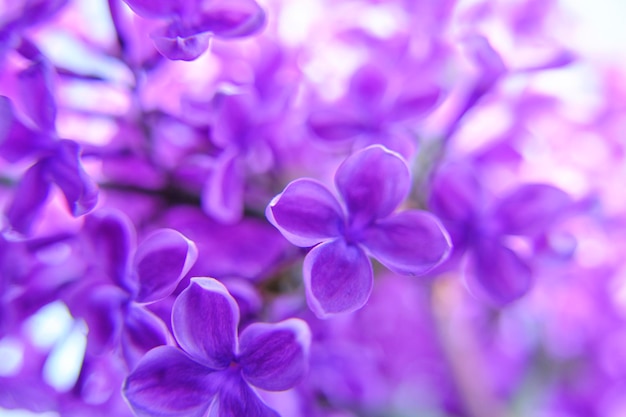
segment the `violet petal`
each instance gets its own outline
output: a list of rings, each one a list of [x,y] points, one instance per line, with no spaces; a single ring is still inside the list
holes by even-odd
[[[210,33],[199,33],[193,30],[180,26],[180,23],[176,22],[165,27],[155,30],[150,36],[153,40],[155,47],[162,55],[171,60],[177,60],[190,61],[194,60],[204,53],[209,48]]]
[[[196,18],[198,19],[194,26],[200,32],[209,32],[215,36],[221,38],[235,38],[253,35],[261,30],[264,26],[266,20],[265,13],[255,0],[214,0],[207,3],[207,7],[204,8]]]
[[[0,96],[0,156],[9,162],[13,163],[30,156],[48,147],[50,140],[48,136],[32,129],[26,126],[16,117],[12,103],[7,97]]]
[[[343,217],[341,208],[337,200],[327,188],[319,182],[308,179],[299,179],[288,184],[284,191],[271,201],[266,210],[266,217],[290,242],[297,246],[306,247],[312,246],[330,238],[339,236]]]
[[[308,361],[308,352],[311,340],[311,335],[307,323],[298,319],[290,319],[282,322],[273,324],[263,323],[255,323],[249,326],[240,335],[240,362],[244,378],[251,384],[262,389],[272,391],[282,391],[293,387],[304,375],[307,369]]]
[[[202,195],[202,205],[203,211],[215,219],[222,223],[229,224],[237,223],[242,218],[244,206],[245,174],[239,154],[234,152],[224,152],[217,160],[214,169],[206,183]]]
[[[135,271],[139,282],[139,290],[135,301],[143,303],[153,302],[168,296],[173,292],[180,281],[187,273],[196,261],[198,254],[195,244],[180,233],[172,229],[160,229],[151,234],[138,246],[134,260]]]
[[[388,268],[397,273],[407,275],[422,275],[441,263],[448,255],[451,249],[451,243],[449,237],[436,217],[426,212],[414,210],[410,210],[393,215],[372,225],[365,231],[362,243],[369,252],[373,256]]]
[[[553,186],[545,184],[529,184],[520,187],[501,201],[495,211],[495,217],[499,222],[504,233],[514,235],[537,236],[546,230],[558,217],[563,215],[571,204],[571,200],[567,193]]]
[[[39,60],[21,72],[18,77],[21,95],[27,115],[31,118],[37,127],[46,132],[55,132],[56,113],[57,111],[52,88],[52,68],[44,60]]]
[[[344,161],[337,170],[335,177],[335,183],[345,202],[350,216],[351,225],[358,227],[364,226],[373,221],[391,214],[407,195],[410,187],[410,173],[407,165],[400,155],[380,145],[373,145],[355,153]]]
[[[123,0],[135,13],[145,18],[161,18],[173,16],[180,11],[183,5],[188,2],[184,1],[180,2],[181,1],[163,0],[159,1],[149,0]]]
[[[86,217],[84,227],[92,251],[94,264],[105,272],[103,273],[120,287],[129,292],[135,291],[136,283],[129,281],[130,263],[130,253],[135,247],[135,232],[131,222],[123,213],[116,211],[107,211],[99,210]]]
[[[154,349],[147,353],[128,377],[124,383],[123,392],[129,404],[137,415],[143,417],[199,417],[204,416],[217,390],[215,376],[208,368],[194,361],[178,349],[167,346],[162,346]]]
[[[48,196],[50,184],[45,175],[44,168],[41,163],[37,163],[30,168],[23,174],[22,178],[14,192],[13,199],[8,207],[6,211],[6,216],[13,229],[23,234],[29,233],[37,216],[42,208]]]
[[[182,348],[196,360],[205,364],[212,369],[219,370],[228,367],[235,356],[237,349],[237,328],[239,320],[239,311],[235,301],[224,286],[216,280],[211,278],[192,278],[190,284],[177,298],[172,309],[172,325],[175,337]]]
[[[166,325],[162,320],[149,310],[142,306],[131,303],[125,315],[123,331],[121,335],[121,343],[125,359],[128,365],[133,368],[145,353],[154,348],[163,345],[173,344],[174,341]]]
[[[224,380],[216,399],[212,405],[208,417],[280,417],[279,414],[270,408],[260,399],[258,395],[242,378],[237,375],[231,375]]]
[[[333,314],[352,312],[362,307],[366,302],[371,292],[373,284],[373,276],[372,265],[364,251],[358,246],[349,244],[343,239],[339,238],[319,245],[312,249],[306,256],[303,266],[303,277],[308,304],[312,311],[320,318],[325,318]]]
[[[69,140],[61,140],[54,155],[45,160],[47,173],[55,184],[56,183],[62,191],[73,215],[78,216],[85,214],[93,209],[97,203],[98,199],[98,189],[96,183],[87,175],[82,166],[80,158],[81,149],[77,143]]]
[[[468,260],[466,279],[469,288],[474,294],[491,302],[501,305],[514,301],[522,296],[529,290],[532,283],[532,276],[530,267],[512,250],[494,239],[481,239],[476,245]]]

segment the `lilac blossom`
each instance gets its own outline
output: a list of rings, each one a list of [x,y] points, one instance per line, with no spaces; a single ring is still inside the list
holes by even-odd
[[[252,387],[272,391],[280,391],[290,389],[298,383],[306,371],[310,336],[308,328],[304,322],[294,319],[272,324],[258,323],[249,325],[238,336],[239,310],[236,303],[222,284],[212,278],[194,278],[187,289],[179,295],[172,309],[172,325],[179,348],[168,346],[159,347],[147,353],[127,379],[124,386],[124,394],[138,416],[208,415],[224,417],[229,416],[278,416],[276,412],[266,406]]]
[[[312,179],[300,179],[292,182],[268,205],[266,216],[292,244],[303,247],[315,246],[306,256],[303,268],[303,277],[309,307],[320,317],[357,310],[367,302],[373,286],[373,271],[368,256],[374,257],[394,272],[410,275],[422,275],[446,259],[451,246],[447,234],[435,217],[428,213],[416,210],[409,210],[393,213],[406,196],[410,186],[410,175],[407,165],[399,155],[375,144],[352,155],[341,164],[335,175],[335,184],[342,198],[342,203],[322,184]]]
[[[156,2],[143,0],[124,0],[134,12],[145,18],[166,20],[167,24],[154,31],[151,36],[155,46],[160,53],[172,60],[183,60],[187,61],[197,59],[209,46],[209,41],[212,36],[228,39],[248,36],[257,32],[263,27],[265,20],[265,13],[254,0],[221,0],[203,1],[193,0],[179,1],[169,0]]]
[[[573,207],[571,199],[564,191],[547,184],[525,184],[514,190],[502,198],[489,203],[486,191],[481,188],[475,175],[468,169],[446,167],[439,171],[433,181],[430,199],[430,207],[442,220],[450,232],[458,255],[466,253],[466,280],[471,290],[477,295],[493,303],[504,304],[517,300],[530,290],[532,283],[531,254],[535,252],[534,247],[540,243],[542,238],[556,222],[565,217]],[[524,241],[531,253],[525,253],[523,247],[512,247],[515,237]]]

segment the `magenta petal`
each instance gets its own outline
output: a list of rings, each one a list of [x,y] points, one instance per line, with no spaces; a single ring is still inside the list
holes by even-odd
[[[361,242],[369,252],[373,256],[388,268],[397,273],[407,275],[422,275],[441,263],[448,255],[451,249],[451,243],[448,235],[436,217],[424,211],[411,210],[402,212],[380,221],[372,225],[364,232],[364,236]]]
[[[536,236],[547,230],[549,226],[567,211],[571,204],[571,199],[567,193],[553,186],[545,184],[529,184],[520,187],[501,201],[497,208],[495,217],[499,221],[504,233],[515,235]]]
[[[266,210],[266,218],[294,245],[305,247],[313,246],[327,239],[339,236],[343,217],[341,208],[336,199],[326,187],[317,181],[306,179],[299,179],[288,184],[284,191],[271,201]]]
[[[216,377],[208,368],[194,361],[178,349],[167,346],[155,348],[146,354],[125,381],[123,389],[123,393],[136,415],[143,417],[200,417],[204,416],[217,390]]]
[[[251,384],[262,389],[272,391],[282,391],[293,387],[305,374],[308,364],[308,352],[311,340],[311,335],[307,323],[298,319],[290,319],[282,322],[273,324],[263,323],[256,323],[249,326],[243,331],[240,337],[240,361],[244,378]]]
[[[28,234],[30,231],[36,218],[44,204],[48,196],[50,184],[45,176],[44,170],[42,164],[38,163],[30,168],[25,172],[14,193],[13,199],[8,207],[6,211],[6,216],[12,228],[17,231],[23,234]]]
[[[350,217],[351,224],[356,227],[363,226],[377,219],[391,214],[407,195],[410,187],[410,173],[407,165],[400,155],[380,145],[373,145],[355,153],[344,161],[338,169],[335,176],[335,183],[347,206]]]
[[[77,143],[69,140],[61,140],[54,155],[46,159],[46,170],[53,182],[57,184],[62,191],[73,215],[78,216],[85,214],[93,209],[97,203],[98,199],[98,188],[94,181],[87,175],[82,166],[80,158],[81,149]]]
[[[264,404],[257,394],[242,378],[237,375],[231,375],[224,380],[216,399],[212,405],[208,417],[280,417],[279,414]]]
[[[195,244],[180,233],[172,229],[160,229],[149,235],[137,248],[134,261],[135,269],[139,283],[139,290],[135,301],[143,303],[153,302],[166,297],[172,293],[180,281],[187,273],[196,261],[198,254]]]
[[[489,302],[501,305],[514,301],[522,296],[530,289],[532,282],[531,269],[515,252],[504,246],[494,239],[483,239],[475,245],[475,249],[469,256],[466,272],[466,281],[471,292]]]
[[[172,325],[175,337],[182,348],[196,360],[202,362],[212,369],[220,370],[228,367],[235,356],[237,349],[237,328],[239,321],[239,311],[235,301],[224,286],[216,280],[211,278],[192,278],[190,284],[177,298],[172,309]]]
[[[210,33],[198,33],[197,31],[183,27],[181,27],[179,23],[175,23],[157,30],[150,35],[156,48],[162,55],[171,60],[177,60],[190,61],[194,60],[204,53],[209,47]]]
[[[262,29],[266,20],[264,10],[253,0],[214,0],[206,3],[207,7],[203,9],[197,17],[198,21],[194,26],[201,32],[209,32],[215,36],[221,38],[233,38],[249,36],[254,34]]]
[[[373,285],[373,273],[371,263],[365,253],[360,247],[348,244],[342,239],[336,239],[319,245],[312,249],[306,256],[303,266],[303,278],[306,291],[307,301],[312,311],[320,318],[325,318],[333,314],[351,312],[360,308],[368,301]]]

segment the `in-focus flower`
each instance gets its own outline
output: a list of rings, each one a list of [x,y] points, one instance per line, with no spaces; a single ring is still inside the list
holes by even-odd
[[[238,337],[239,309],[235,301],[222,284],[211,278],[193,278],[189,286],[178,297],[172,308],[172,325],[175,337],[180,347],[162,346],[149,351],[124,383],[124,394],[137,416],[158,416],[277,417],[277,413],[264,404],[252,387],[270,391],[282,391],[294,387],[305,374],[308,364],[308,353],[311,335],[306,323],[298,319],[289,319],[275,324],[257,323],[247,326]]]
[[[373,286],[373,271],[368,255],[375,258],[392,271],[406,275],[420,275],[426,273],[445,259],[451,247],[447,233],[433,215],[420,210],[409,210],[393,213],[406,196],[412,183],[407,163],[398,154],[378,145],[373,145],[353,154],[342,163],[335,174],[335,184],[341,196],[341,203],[323,184],[311,179],[299,179],[292,182],[267,207],[266,216],[292,244],[302,247],[315,246],[307,255],[304,261],[303,277],[308,304],[318,317],[323,318],[336,313],[349,312],[359,309],[367,302]]]

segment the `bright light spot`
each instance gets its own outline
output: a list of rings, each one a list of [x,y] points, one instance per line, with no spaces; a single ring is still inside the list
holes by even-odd
[[[108,56],[95,52],[67,33],[57,30],[52,29],[50,30],[43,30],[38,34],[37,41],[38,45],[43,51],[46,56],[50,58],[53,63],[61,67],[66,68],[81,74],[95,75],[124,85],[132,85],[134,81],[134,76],[124,64]]]
[[[404,28],[406,21],[406,17],[403,12],[392,6],[384,5],[376,5],[360,11],[358,17],[360,25],[375,35],[382,38],[386,38],[390,37],[398,31]]]
[[[0,364],[0,376],[11,376],[18,373],[23,363],[23,352],[22,345],[17,339],[6,337],[0,341]]]
[[[290,46],[301,44],[306,41],[310,36],[314,22],[318,21],[322,13],[322,7],[319,1],[313,0],[297,0],[299,1],[287,2],[282,6],[281,14],[279,21],[278,32],[285,45]]]
[[[37,251],[36,256],[38,260],[44,263],[51,265],[59,265],[67,260],[71,253],[71,249],[69,245],[65,243],[59,243],[50,245],[41,250]]]
[[[45,306],[26,321],[25,326],[25,331],[35,346],[44,349],[50,348],[60,340],[65,335],[70,331],[73,321],[73,319],[65,304],[60,301],[56,301]]]
[[[48,384],[61,392],[65,392],[71,389],[75,384],[81,370],[87,342],[87,326],[82,322],[78,322],[74,327],[66,339],[56,346],[51,353],[46,362],[43,369],[43,380]]]

